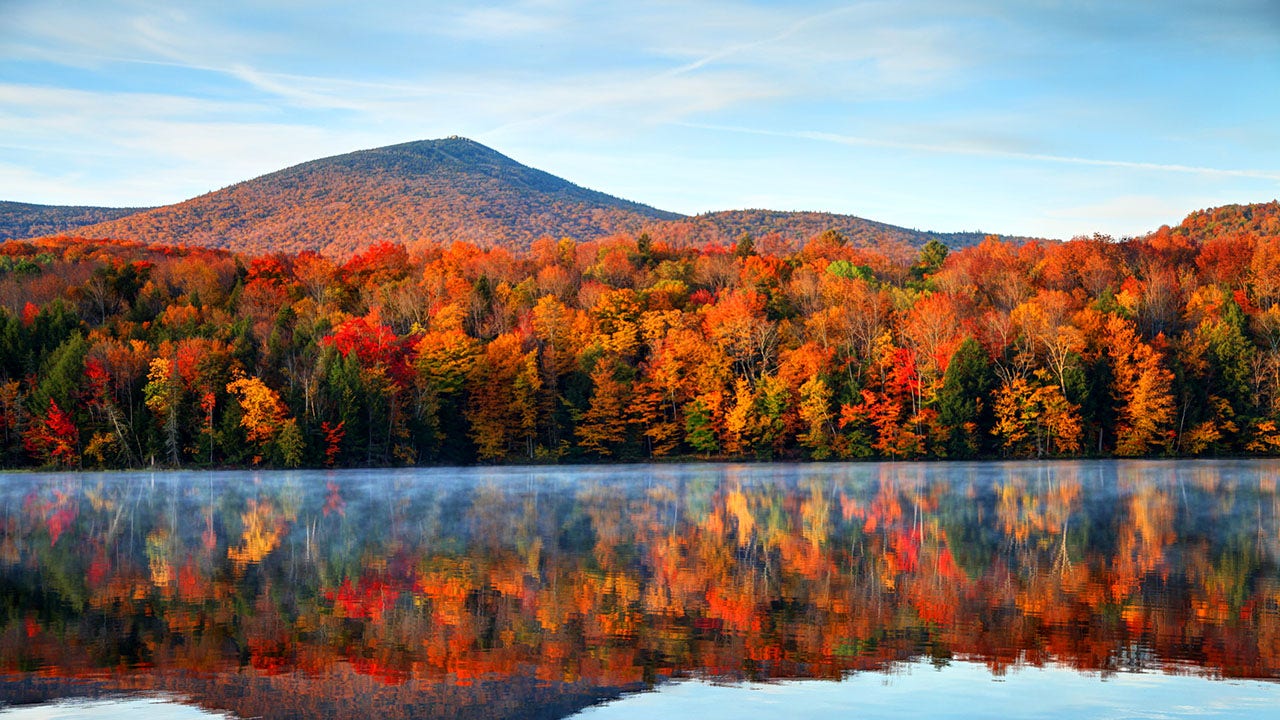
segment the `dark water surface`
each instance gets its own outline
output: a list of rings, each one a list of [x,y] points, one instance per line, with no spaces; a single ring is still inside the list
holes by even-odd
[[[660,717],[1280,717],[1280,462],[1266,461],[933,464],[713,465],[229,473],[26,474],[0,476],[0,702],[16,718],[188,718],[207,712],[262,718],[457,718]]]

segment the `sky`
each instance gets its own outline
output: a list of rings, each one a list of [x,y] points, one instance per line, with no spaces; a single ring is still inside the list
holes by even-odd
[[[1202,208],[1280,198],[1280,3],[1276,0],[919,0],[836,2],[678,2],[535,0],[490,3],[413,0],[359,4],[322,0],[178,1],[0,0],[0,201],[143,207],[172,203],[308,160],[365,148],[454,135],[469,137],[524,163],[603,192],[685,214],[745,208],[839,212],[919,229],[1065,238],[1098,232],[1120,237],[1145,233]]]

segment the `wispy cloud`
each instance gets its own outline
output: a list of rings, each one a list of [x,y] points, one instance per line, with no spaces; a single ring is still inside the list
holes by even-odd
[[[0,83],[0,164],[5,165],[0,181],[9,198],[56,203],[149,205],[180,200],[315,157],[377,144],[370,134],[333,132],[303,124],[260,119],[271,114],[270,103],[211,100],[154,93],[98,92]]]
[[[462,14],[451,31],[459,35],[485,39],[506,38],[550,32],[560,26],[559,18],[548,12],[546,8],[530,2],[511,7],[490,7],[470,8]]]
[[[82,202],[159,203],[325,154],[453,133],[468,135],[575,180],[682,210],[716,208],[725,202],[835,210],[942,229],[981,226],[1032,234],[1058,233],[1075,214],[1130,225],[1171,208],[1140,199],[1163,196],[1202,207],[1221,197],[1247,201],[1274,198],[1280,176],[1275,124],[1280,98],[1269,91],[1280,54],[1280,11],[1274,0],[1171,0],[1160,4],[1078,0],[802,0],[786,3],[727,0],[620,2],[613,0],[441,0],[425,3],[396,0],[353,10],[334,0],[191,3],[139,0],[67,5],[39,0],[0,0],[0,194]],[[886,152],[831,152],[838,145]]]
[[[773,97],[782,92],[781,88],[755,82],[749,77],[738,74],[726,74],[711,78],[692,76],[661,76],[621,77],[615,72],[523,87],[512,85],[508,103],[528,108],[533,112],[508,114],[518,119],[500,124],[485,133],[491,136],[502,136],[528,127],[544,127],[574,116],[604,112],[620,123],[613,131],[634,131],[637,125],[652,125],[677,122],[689,116]],[[608,129],[600,117],[596,119],[601,131]]]
[[[218,66],[221,60],[267,54],[290,43],[286,35],[263,27],[232,27],[224,14],[213,12],[197,4],[184,7],[170,3],[142,1],[110,3],[82,11],[70,11],[61,4],[15,0],[6,13],[7,28],[0,36],[0,51],[5,55],[40,57],[49,62],[70,65],[97,64],[101,59],[123,57],[195,66]]]
[[[556,105],[553,110],[504,123],[489,132],[493,135],[500,135],[522,127],[543,125],[589,111],[612,106],[643,106],[679,94],[684,98],[679,107],[666,106],[641,115],[649,120],[666,122],[695,113],[721,109],[739,103],[793,94],[797,88],[773,70],[767,70],[770,62],[754,56],[766,48],[782,44],[806,31],[863,9],[861,5],[854,4],[809,14],[792,21],[783,15],[758,16],[749,25],[749,31],[764,37],[729,44],[700,53],[692,59],[660,71],[643,74],[636,70],[619,68],[608,74],[599,73],[598,83],[571,103]],[[670,91],[673,86],[699,88],[700,96]],[[684,82],[685,78],[709,70],[717,72],[696,82]],[[668,47],[657,52],[669,55],[682,54]],[[817,48],[813,47],[808,54],[807,62],[813,63]],[[780,20],[786,24],[782,31],[772,32]]]
[[[1120,168],[1168,173],[1182,173],[1209,176],[1234,177],[1280,181],[1280,171],[1207,167],[1178,164],[1067,156],[1042,153],[1007,151],[986,147],[910,142],[808,130],[782,131],[735,126],[693,123],[679,123],[686,127],[711,131],[808,140],[851,146],[897,149],[925,153],[979,156],[1087,166]]]
[[[669,77],[694,71],[721,60],[740,55],[784,41],[811,26],[849,13],[859,9],[857,5],[850,5],[806,16],[792,23],[779,33],[757,40],[733,44],[706,54],[687,63],[659,74],[656,78]]]
[[[801,99],[842,97],[847,100],[917,95],[924,88],[949,89],[955,85],[958,71],[970,65],[975,54],[970,38],[955,25],[941,21],[933,12],[918,12],[918,5],[875,2],[850,2],[815,12],[802,5],[771,5],[709,4],[690,16],[688,22],[653,29],[645,44],[652,55],[680,60],[678,65],[662,73],[668,75],[704,70],[727,69],[750,74],[762,81],[786,86],[791,96]]]

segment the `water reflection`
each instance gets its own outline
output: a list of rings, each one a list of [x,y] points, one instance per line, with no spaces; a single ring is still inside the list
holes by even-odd
[[[978,661],[998,675],[1014,667],[1054,665],[1101,674],[1148,669],[1223,678],[1280,677],[1280,577],[1277,573],[1277,462],[1095,462],[1050,464],[657,466],[565,469],[489,469],[320,473],[186,473],[7,476],[0,487],[1,699],[16,702],[125,690],[175,692],[246,717],[553,717],[674,675],[742,679],[831,678],[923,660],[942,668],[956,660]]]
[[[664,684],[654,692],[632,695],[618,701],[589,708],[573,717],[582,720],[648,720],[671,717],[695,717],[701,720],[846,720],[851,717],[860,720],[986,720],[992,718],[1139,718],[1169,720],[1176,718],[1218,718],[1224,720],[1276,720],[1280,715],[1274,684],[1257,681],[1212,682],[1200,678],[1166,674],[1126,673],[1112,675],[1101,682],[1094,676],[1054,667],[1018,668],[994,681],[985,666],[959,661],[940,669],[923,662],[902,664],[886,675],[866,673],[846,677],[842,682],[798,681],[766,683],[714,683],[696,679]]]
[[[137,699],[86,700],[82,699],[64,700],[37,706],[21,706],[0,712],[9,720],[136,720],[141,717],[150,720],[225,720],[228,715],[211,713],[160,697],[149,697]]]

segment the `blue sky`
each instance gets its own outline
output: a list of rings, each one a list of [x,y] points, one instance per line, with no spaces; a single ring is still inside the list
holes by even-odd
[[[1144,233],[1202,207],[1280,198],[1280,3],[1270,0],[915,0],[892,2],[640,2],[533,0],[514,2],[385,2],[370,8],[322,0],[271,0],[203,2],[0,0],[0,199],[62,204],[143,205],[171,203],[306,160],[352,150],[456,134],[474,138],[524,163],[615,195],[684,213],[752,207],[849,213],[910,227],[1061,237],[1102,232],[1118,236]]]

